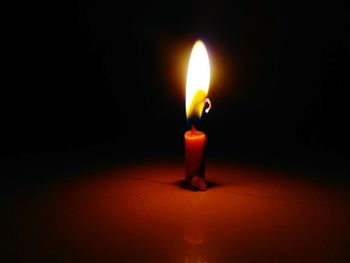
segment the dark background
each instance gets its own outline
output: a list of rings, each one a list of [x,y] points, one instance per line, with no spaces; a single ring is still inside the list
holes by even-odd
[[[182,157],[183,147],[183,134],[186,129],[184,102],[186,68],[193,43],[200,37],[208,46],[213,74],[209,96],[213,103],[212,112],[203,118],[201,129],[208,133],[208,156],[246,156],[257,159],[268,156],[282,160],[303,160],[311,157],[318,165],[331,158],[347,163],[350,144],[349,133],[350,41],[349,34],[350,8],[346,1],[331,1],[315,4],[299,1],[154,1],[143,3],[91,0],[81,1],[32,2],[10,7],[3,37],[4,47],[2,51],[5,57],[2,83],[1,156],[7,158],[72,151],[84,151],[95,147],[116,156],[139,154],[146,156],[156,153],[172,153]]]

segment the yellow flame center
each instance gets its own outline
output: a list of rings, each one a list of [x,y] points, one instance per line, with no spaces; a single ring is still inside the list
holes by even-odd
[[[201,117],[202,113],[205,103],[205,99],[208,93],[210,80],[210,67],[208,54],[205,46],[202,41],[198,40],[194,45],[190,58],[187,74],[186,91],[186,112],[187,118],[194,116]]]

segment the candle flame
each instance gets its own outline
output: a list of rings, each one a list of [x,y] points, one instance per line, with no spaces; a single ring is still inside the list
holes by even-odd
[[[194,44],[190,58],[187,74],[186,91],[186,114],[187,118],[194,116],[201,117],[205,103],[209,101],[206,98],[208,93],[210,80],[210,67],[208,54],[205,46],[202,41],[199,40]]]

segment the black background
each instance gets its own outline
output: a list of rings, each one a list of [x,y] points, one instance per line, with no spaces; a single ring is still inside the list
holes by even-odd
[[[145,156],[155,153],[175,153],[180,156],[183,150],[183,134],[186,129],[184,102],[186,68],[193,43],[199,38],[207,44],[211,61],[213,75],[209,95],[213,103],[212,111],[203,118],[201,129],[208,133],[208,155],[269,156],[289,160],[305,156],[327,156],[316,161],[323,164],[323,158],[347,159],[350,144],[348,123],[350,110],[349,101],[350,73],[349,5],[344,1],[332,1],[315,4],[299,1],[154,1],[144,3],[90,0],[82,1],[32,2],[8,7],[8,17],[3,34],[4,53],[2,88],[2,119],[1,156],[10,157],[85,149],[99,145],[109,145],[108,150],[119,156],[141,153]]]

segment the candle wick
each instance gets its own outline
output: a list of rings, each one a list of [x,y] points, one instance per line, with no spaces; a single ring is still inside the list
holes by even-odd
[[[196,130],[194,124],[192,124],[191,129],[191,135],[195,136],[194,135],[196,134]]]

